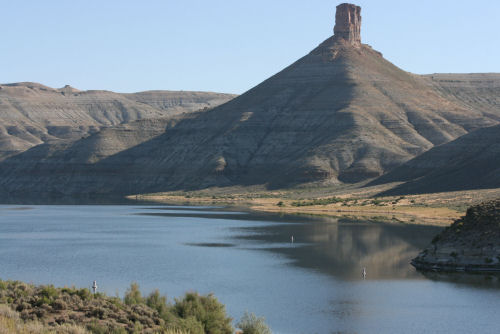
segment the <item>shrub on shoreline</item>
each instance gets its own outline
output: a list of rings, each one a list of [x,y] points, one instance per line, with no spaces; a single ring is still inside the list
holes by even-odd
[[[265,322],[265,319],[262,317],[257,317],[254,313],[245,312],[243,316],[239,322],[238,321],[237,327],[241,329],[243,334],[272,334],[270,329]]]
[[[227,316],[224,306],[211,294],[203,296],[193,292],[186,294],[183,298],[179,298],[172,304],[156,290],[146,297],[142,297],[138,283],[132,283],[125,295],[123,300],[117,297],[110,297],[102,293],[92,294],[88,289],[66,288],[57,288],[51,285],[37,286],[17,281],[0,281],[0,327],[11,329],[1,332],[2,334],[21,333],[72,333],[76,334],[85,333],[105,333],[120,334],[124,333],[209,334],[233,334],[232,319]],[[25,331],[29,326],[39,328],[35,331]]]

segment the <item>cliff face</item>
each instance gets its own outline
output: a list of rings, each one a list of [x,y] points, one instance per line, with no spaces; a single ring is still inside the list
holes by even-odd
[[[465,217],[459,219],[434,238],[431,245],[419,254],[411,263],[417,268],[426,270],[449,271],[500,271],[500,199],[488,202],[469,208]]]
[[[361,7],[352,4],[344,3],[337,6],[334,30],[334,38],[338,40],[342,39],[353,45],[359,45],[361,42]]]

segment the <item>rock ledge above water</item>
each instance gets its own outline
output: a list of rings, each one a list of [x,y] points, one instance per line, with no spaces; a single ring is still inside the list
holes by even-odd
[[[467,211],[466,216],[459,219],[434,238],[430,246],[423,250],[416,258],[412,260],[412,265],[419,269],[425,270],[448,271],[470,271],[479,272],[500,271],[500,199],[498,199],[470,207]]]

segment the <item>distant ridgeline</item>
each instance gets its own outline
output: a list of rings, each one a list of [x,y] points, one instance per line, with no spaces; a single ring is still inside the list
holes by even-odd
[[[471,132],[500,124],[500,74],[437,74],[426,76],[412,74],[398,68],[383,58],[382,54],[361,42],[361,7],[341,3],[337,8],[334,34],[309,53],[280,72],[243,94],[217,107],[200,112],[158,121],[158,97],[138,95],[120,97],[122,102],[110,102],[100,107],[93,107],[82,113],[89,119],[98,119],[116,109],[120,121],[106,123],[107,128],[82,124],[82,138],[61,142],[44,141],[45,136],[54,134],[49,129],[44,137],[26,127],[26,131],[46,143],[9,157],[0,164],[0,190],[3,196],[21,196],[37,193],[56,195],[94,194],[130,194],[181,189],[197,189],[214,186],[261,185],[271,189],[308,183],[321,184],[354,183],[378,177],[396,169],[399,180],[406,170],[397,168],[411,168],[411,159],[423,155],[418,164],[438,173],[447,158],[441,154],[431,154],[433,148],[470,133],[469,141],[488,140]],[[82,92],[58,91],[44,100],[44,114],[48,115],[57,110],[58,118],[73,117],[69,110],[59,108]],[[497,178],[494,185],[483,181],[463,183],[457,187],[500,186]],[[10,101],[15,93],[2,86],[0,101]],[[453,146],[460,156],[460,149],[475,147],[461,142]],[[3,140],[7,143],[15,130],[4,129]],[[7,115],[21,108],[14,103],[8,102],[14,107],[0,114]],[[219,103],[230,98],[219,94],[211,97]],[[125,117],[143,121],[120,124]],[[439,190],[439,178],[433,178],[433,190]],[[98,100],[89,91],[85,98]],[[490,153],[497,159],[500,153],[496,150]],[[46,124],[41,116],[35,123]],[[138,106],[144,107],[145,111],[139,115]],[[123,113],[130,108],[136,112]],[[84,121],[77,119],[75,125]]]

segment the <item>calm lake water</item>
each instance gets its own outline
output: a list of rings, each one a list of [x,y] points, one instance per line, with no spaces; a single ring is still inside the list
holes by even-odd
[[[137,281],[145,294],[156,288],[173,299],[193,289],[201,293],[213,292],[225,304],[230,315],[238,320],[246,309],[264,317],[275,333],[500,333],[500,284],[496,276],[418,274],[408,263],[440,229],[435,227],[294,216],[268,216],[201,207],[121,206],[106,205],[82,206],[30,206],[0,205],[0,278],[21,280],[41,284],[52,283],[58,286],[71,285],[88,288],[93,280],[97,280],[100,290],[112,295],[123,294],[132,281]],[[363,281],[361,273],[366,266],[367,276]],[[296,242],[291,243],[292,234]]]

